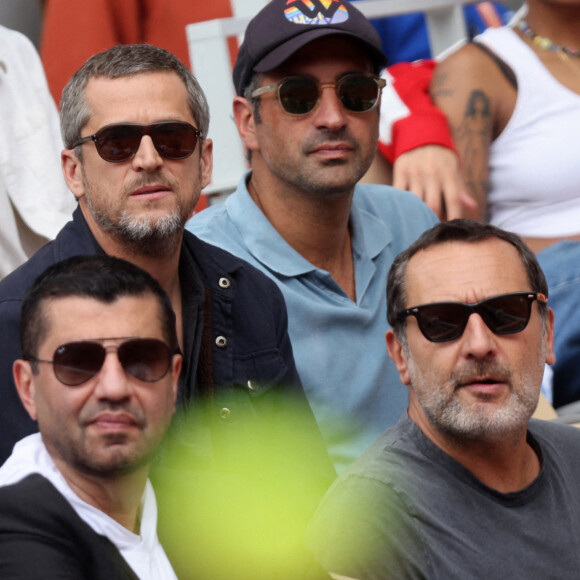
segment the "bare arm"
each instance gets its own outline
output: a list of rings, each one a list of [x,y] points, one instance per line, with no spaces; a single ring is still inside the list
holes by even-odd
[[[447,147],[439,145],[424,145],[401,154],[393,165],[378,151],[371,166],[360,182],[392,185],[396,188],[413,192],[423,200],[440,219],[451,219],[465,217],[471,214],[477,215],[478,205],[468,193],[461,174],[459,160],[456,153]]]
[[[487,201],[486,203],[489,179],[489,156],[492,139],[498,132],[498,116],[500,99],[506,86],[506,81],[496,64],[484,53],[472,45],[466,45],[437,65],[430,89],[434,102],[446,114],[459,158],[461,174],[469,194],[477,203],[477,209],[470,217],[485,219]]]
[[[382,90],[379,153],[363,181],[392,184],[398,188],[411,191],[421,198],[441,219],[451,219],[464,216],[477,209],[477,204],[467,193],[460,171],[458,158],[455,152],[451,134],[445,114],[433,104],[429,89],[436,63],[433,59],[414,63],[398,63],[388,68],[387,86]]]

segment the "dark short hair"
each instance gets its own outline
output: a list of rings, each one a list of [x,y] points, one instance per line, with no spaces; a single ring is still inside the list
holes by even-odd
[[[49,331],[50,324],[43,306],[48,300],[70,297],[79,297],[90,298],[109,305],[122,297],[137,297],[152,295],[157,299],[163,335],[171,351],[178,352],[176,328],[176,319],[169,298],[161,286],[152,276],[132,263],[108,255],[95,255],[93,256],[75,256],[52,265],[41,274],[27,292],[23,302],[20,323],[20,335],[23,358],[29,360],[37,356],[39,347]]]
[[[82,129],[90,120],[92,113],[86,101],[86,86],[92,78],[105,78],[112,79],[128,77],[140,74],[162,72],[175,72],[183,82],[187,91],[189,108],[203,137],[207,137],[209,126],[209,107],[202,89],[192,73],[176,56],[164,49],[149,44],[135,44],[131,45],[118,45],[90,57],[71,78],[63,90],[60,106],[60,121],[62,138],[65,148],[69,148],[80,139]]]
[[[420,251],[435,246],[450,242],[457,242],[476,243],[495,238],[505,241],[516,248],[526,272],[532,291],[539,292],[548,295],[548,288],[545,276],[534,254],[518,235],[504,230],[492,225],[469,219],[457,219],[439,223],[425,232],[412,244],[395,258],[388,275],[387,286],[387,314],[388,322],[399,336],[405,324],[396,320],[396,315],[401,311],[407,308],[406,301],[407,297],[405,283],[407,267],[411,258]],[[547,311],[546,304],[538,302],[541,316],[545,318]]]

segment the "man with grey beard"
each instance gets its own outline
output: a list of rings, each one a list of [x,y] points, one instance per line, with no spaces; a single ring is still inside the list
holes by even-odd
[[[573,427],[530,418],[537,405],[545,363],[553,365],[553,313],[547,305],[549,288],[535,257],[518,236],[495,227],[470,220],[455,220],[435,225],[395,259],[387,283],[389,330],[386,335],[387,349],[411,395],[408,410],[396,426],[386,431],[358,461],[336,481],[320,506],[308,530],[308,542],[324,568],[361,579],[538,578],[576,578],[580,562],[579,499],[577,488],[580,475],[580,432]]]
[[[193,409],[197,419],[183,437],[194,467],[209,465],[232,473],[266,439],[275,455],[288,461],[287,468],[304,475],[313,484],[316,503],[335,475],[298,376],[287,330],[287,314],[282,295],[273,282],[249,264],[183,230],[186,221],[192,215],[202,189],[210,182],[212,166],[212,141],[208,139],[209,111],[205,96],[191,72],[172,53],[150,45],[122,45],[92,56],[75,74],[64,89],[61,102],[61,130],[65,147],[61,155],[64,178],[79,204],[72,219],[54,240],[3,281],[0,287],[0,465],[11,452],[15,442],[38,429],[18,399],[11,376],[13,362],[21,357],[18,338],[21,303],[27,288],[50,265],[77,254],[107,254],[133,262],[153,276],[166,291],[176,315],[176,329],[183,360],[177,399],[180,410]]]

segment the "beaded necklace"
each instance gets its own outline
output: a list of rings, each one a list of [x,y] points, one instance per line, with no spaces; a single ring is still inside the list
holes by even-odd
[[[554,44],[549,38],[540,36],[534,33],[529,27],[525,20],[519,20],[518,25],[519,29],[535,44],[541,49],[553,51],[572,57],[580,57],[580,49],[572,48]]]

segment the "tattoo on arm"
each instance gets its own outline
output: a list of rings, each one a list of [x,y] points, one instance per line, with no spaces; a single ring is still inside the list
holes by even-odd
[[[459,154],[462,160],[465,181],[477,199],[485,199],[488,189],[488,166],[492,124],[490,100],[486,93],[480,90],[474,90],[469,95],[463,118],[459,126],[452,129]]]
[[[429,89],[431,96],[434,101],[441,97],[452,97],[454,93],[452,84],[446,87],[446,83],[448,80],[448,75],[443,72],[435,72],[430,85]]]

